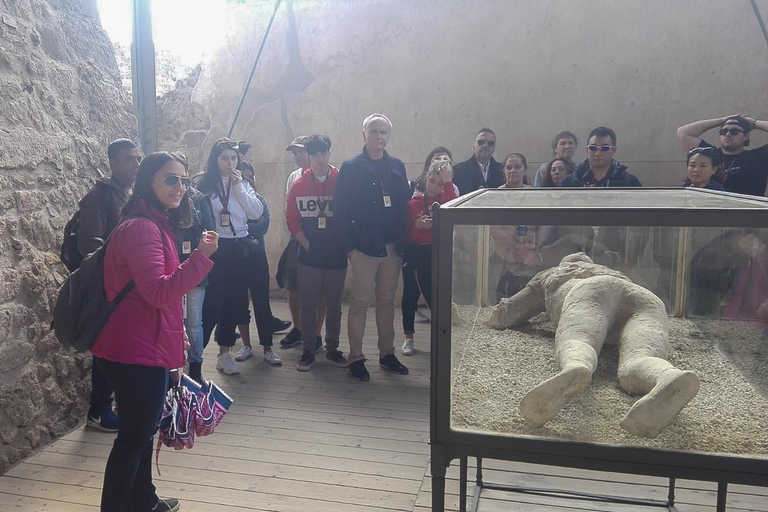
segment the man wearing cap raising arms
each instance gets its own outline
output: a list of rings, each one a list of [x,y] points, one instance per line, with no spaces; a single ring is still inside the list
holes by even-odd
[[[333,211],[337,229],[336,234],[339,246],[349,259],[352,271],[351,302],[348,313],[348,335],[350,348],[348,369],[351,377],[359,381],[368,381],[370,377],[364,363],[366,359],[362,351],[368,305],[375,304],[378,338],[379,366],[396,374],[408,374],[408,369],[394,356],[395,318],[394,299],[402,265],[402,253],[405,245],[408,205],[411,195],[404,164],[398,159],[390,156],[385,150],[392,128],[392,122],[382,114],[372,114],[363,121],[364,148],[361,153],[342,164],[337,180],[333,200]]]
[[[768,183],[768,144],[752,150],[746,149],[750,142],[750,132],[754,129],[768,132],[768,121],[759,121],[742,113],[721,118],[696,121],[678,128],[677,136],[686,152],[696,147],[713,147],[700,137],[711,128],[720,127],[720,151],[722,158],[721,171],[713,178],[720,182],[726,191],[743,194],[761,196],[765,196]]]
[[[292,236],[281,257],[278,267],[278,284],[285,287],[287,291],[289,308],[293,325],[294,326],[280,342],[281,349],[290,348],[302,343],[302,333],[300,329],[300,298],[298,288],[298,274],[296,257],[298,252],[299,244]],[[301,177],[311,164],[305,146],[309,139],[309,136],[297,136],[285,149],[291,152],[295,163],[298,167],[289,175],[286,185],[286,201],[288,198],[292,184]],[[325,314],[325,303],[321,300],[318,305],[317,333],[321,332]],[[322,339],[318,334],[316,351],[322,349]]]

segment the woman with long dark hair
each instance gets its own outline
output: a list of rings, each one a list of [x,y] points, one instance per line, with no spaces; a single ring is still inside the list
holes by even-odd
[[[210,256],[216,251],[218,238],[216,232],[204,231],[196,249],[180,265],[174,238],[174,229],[187,227],[190,219],[189,201],[186,196],[189,185],[186,159],[172,153],[152,153],[141,162],[135,182],[133,195],[122,211],[124,220],[113,232],[106,247],[104,263],[104,282],[107,299],[112,301],[131,280],[135,285],[111,315],[91,350],[95,362],[113,386],[120,417],[118,432],[106,465],[101,503],[101,512],[146,511],[174,511],[179,509],[179,500],[159,498],[152,482],[151,461],[153,443],[168,386],[169,369],[183,367],[186,338],[183,325],[182,296],[200,283],[213,266]]]
[[[237,168],[240,163],[239,143],[222,137],[214,143],[208,158],[204,174],[199,183],[198,189],[210,198],[219,239],[220,248],[214,257],[215,266],[209,276],[209,283],[203,307],[203,317],[204,345],[208,342],[215,326],[217,330],[216,342],[219,346],[216,368],[227,374],[238,374],[239,370],[230,352],[235,343],[238,319],[248,308],[248,289],[245,268],[251,261],[251,254],[256,250],[253,239],[249,234],[248,220],[259,220],[263,214],[263,207],[252,187]],[[281,364],[280,359],[271,347],[264,347],[264,359],[271,364]]]

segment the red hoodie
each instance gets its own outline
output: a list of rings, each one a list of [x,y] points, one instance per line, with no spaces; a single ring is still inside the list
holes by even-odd
[[[422,215],[426,214],[432,216],[431,210],[434,203],[443,204],[457,197],[452,182],[446,182],[442,191],[436,198],[428,199],[422,194],[418,194],[409,201],[408,206],[409,210],[408,225],[408,232],[406,244],[432,244],[433,240],[432,229],[419,229],[415,227],[415,223]]]
[[[136,285],[110,316],[91,351],[95,356],[115,362],[167,368],[178,368],[184,365],[183,337],[182,296],[200,283],[213,266],[213,262],[199,250],[195,251],[180,265],[172,230],[167,217],[141,200],[131,214],[139,213],[152,219],[139,217],[129,219],[117,226],[107,246],[104,263],[104,280],[107,299],[112,301],[132,278]]]

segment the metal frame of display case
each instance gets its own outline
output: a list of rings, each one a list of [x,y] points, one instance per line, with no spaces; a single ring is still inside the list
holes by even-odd
[[[529,194],[537,191],[493,190],[481,189],[435,209],[434,229],[435,239],[432,256],[434,309],[431,330],[430,436],[432,485],[432,512],[443,512],[445,505],[445,474],[451,460],[460,459],[460,511],[466,511],[467,483],[467,457],[477,457],[479,470],[474,503],[475,508],[483,488],[525,491],[524,488],[483,483],[482,458],[669,478],[669,498],[667,502],[643,503],[670,506],[674,503],[675,478],[718,482],[717,512],[726,511],[727,487],[729,483],[768,487],[768,460],[750,457],[623,446],[611,446],[591,443],[517,435],[509,435],[451,429],[452,343],[451,310],[452,306],[453,236],[455,226],[513,225],[518,224],[565,226],[605,226],[768,228],[768,199],[704,190],[676,189],[682,194],[716,194],[732,202],[734,206],[719,208],[653,206],[642,209],[600,206],[600,194],[611,194],[623,189],[569,189],[569,194],[594,194],[596,206],[570,208],[561,203],[555,207],[513,208],[460,206],[483,194]],[[632,189],[633,194],[651,194],[665,189]]]

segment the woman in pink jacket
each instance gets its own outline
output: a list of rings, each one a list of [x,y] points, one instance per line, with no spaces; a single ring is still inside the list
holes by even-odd
[[[135,183],[133,195],[122,211],[124,221],[115,229],[106,248],[104,267],[106,297],[111,301],[133,279],[135,286],[113,312],[92,349],[94,360],[113,386],[120,417],[118,432],[106,465],[101,503],[101,512],[144,511],[174,511],[179,509],[178,499],[159,499],[152,482],[151,465],[152,447],[168,385],[169,369],[183,367],[186,337],[183,327],[182,296],[200,283],[213,266],[210,256],[217,250],[218,237],[215,232],[204,232],[197,249],[180,265],[172,229],[182,227],[190,220],[189,202],[185,197],[189,185],[187,161],[178,154],[154,153],[142,160]]]

